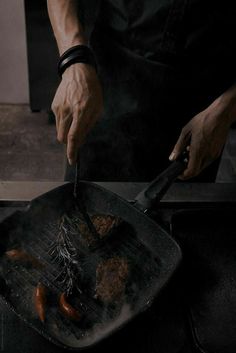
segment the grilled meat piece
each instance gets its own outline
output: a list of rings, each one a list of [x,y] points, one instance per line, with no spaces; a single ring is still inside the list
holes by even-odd
[[[114,227],[118,226],[120,222],[120,219],[121,218],[110,215],[94,215],[91,217],[93,224],[94,222],[95,227],[101,238],[102,238],[108,234]]]
[[[97,266],[96,275],[96,293],[95,297],[99,299],[105,303],[108,304],[114,303],[120,300],[125,291],[127,279],[128,278],[129,270],[128,263],[126,259],[119,257],[113,257],[109,259],[102,262]]]
[[[91,220],[93,223],[101,239],[108,235],[113,229],[119,225],[121,221],[120,218],[112,215],[95,214],[91,216]],[[94,238],[90,231],[85,223],[81,223],[79,226],[79,229],[83,237],[86,241],[88,245],[92,245],[94,242]]]

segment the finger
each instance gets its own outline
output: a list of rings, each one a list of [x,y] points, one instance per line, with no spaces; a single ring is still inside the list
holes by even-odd
[[[68,133],[67,142],[67,154],[68,160],[70,164],[74,164],[76,162],[77,158],[78,151],[80,147],[85,141],[86,137],[88,133],[95,124],[97,120],[97,116],[96,113],[92,113],[92,111],[88,108],[87,107],[86,111],[81,112],[79,108],[78,107],[77,111],[75,110],[73,114],[73,120]]]
[[[67,154],[68,160],[71,165],[75,163],[76,164],[78,151],[80,146],[84,143],[85,139],[88,129],[88,123],[91,119],[88,119],[89,113],[88,111],[84,112],[85,111],[82,112],[78,109],[74,111],[73,115],[73,119],[68,133],[67,140]]]
[[[67,143],[67,137],[72,121],[73,117],[72,114],[69,109],[68,110],[64,110],[60,115],[58,121],[57,134],[57,138],[59,142],[63,143]]]
[[[189,155],[189,161],[187,167],[180,177],[178,179],[185,180],[189,179],[199,174],[202,169],[202,162],[203,164],[202,156],[198,153],[198,149],[194,146],[191,146],[190,144]]]
[[[54,103],[52,103],[51,108],[52,111],[54,115],[56,124],[56,131],[58,130],[59,116],[58,110],[56,106],[55,107]]]
[[[183,152],[186,147],[186,146],[189,142],[190,138],[190,132],[186,132],[185,129],[183,129],[180,135],[174,148],[169,157],[170,162],[171,161],[176,160],[177,157]]]
[[[58,131],[59,123],[59,118],[58,113],[56,116],[55,114],[56,127],[56,131]]]

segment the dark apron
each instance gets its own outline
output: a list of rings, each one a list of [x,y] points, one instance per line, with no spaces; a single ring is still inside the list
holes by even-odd
[[[89,180],[112,181],[149,181],[168,165],[168,157],[176,142],[183,126],[196,114],[206,107],[234,81],[232,70],[234,57],[232,44],[221,40],[229,49],[227,53],[223,47],[223,55],[220,51],[211,32],[207,33],[208,18],[203,16],[204,7],[195,6],[204,1],[172,0],[144,0],[140,2],[120,0],[100,1],[99,11],[91,39],[91,44],[97,57],[100,78],[103,86],[105,105],[105,112],[101,120],[89,135],[86,143],[80,151],[81,160],[80,165],[81,178]],[[217,161],[196,179],[196,181],[214,181],[218,165]],[[216,56],[214,62],[205,48],[213,42]],[[214,6],[218,10],[213,12],[216,19],[216,28],[219,23],[230,30],[216,15],[220,11],[217,0]],[[73,171],[68,169],[66,179],[73,179]],[[205,22],[196,24],[195,13],[198,20],[203,17]],[[232,62],[229,66],[222,57],[227,54],[226,62]],[[206,14],[212,15],[209,7]]]
[[[101,120],[92,131],[80,152],[80,177],[87,180],[132,181],[149,181],[168,165],[168,157],[176,141],[183,126],[196,114],[205,108],[220,94],[234,82],[235,45],[230,42],[233,35],[233,11],[229,12],[232,16],[232,21],[221,10],[219,1],[213,1],[215,11],[211,12],[210,1],[206,5],[206,15],[204,11],[205,2],[192,0],[144,0],[140,1],[120,0],[100,1],[99,13],[90,41],[97,58],[100,77],[104,91],[105,111]],[[132,352],[183,353],[192,352],[192,346],[188,339],[187,331],[181,294],[178,290],[179,279],[177,275],[154,308],[97,348],[93,352]],[[227,51],[218,47],[217,40],[212,34],[220,22],[226,33],[230,32],[231,36],[225,44]],[[217,161],[195,180],[214,181],[218,165]],[[211,44],[218,59],[213,60],[207,44]],[[73,170],[67,169],[67,179],[73,179]],[[88,8],[91,1],[86,0]],[[221,15],[224,20],[217,18]],[[212,24],[208,30],[208,23]]]

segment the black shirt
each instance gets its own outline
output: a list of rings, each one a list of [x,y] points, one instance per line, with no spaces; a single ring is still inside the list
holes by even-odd
[[[93,130],[84,149],[84,164],[90,171],[83,174],[100,181],[101,167],[91,171],[91,165],[105,166],[103,175],[111,179],[111,171],[114,175],[113,180],[127,180],[150,180],[168,164],[168,156],[176,142],[182,128],[193,116],[204,109],[235,82],[236,42],[236,1],[230,0],[162,0],[103,0],[95,3],[99,7],[97,18],[91,38],[91,44],[97,57],[99,72],[103,86],[105,105],[103,120]],[[86,0],[85,4],[91,12],[90,2],[95,0]],[[100,146],[105,147],[98,154]],[[153,162],[154,155],[158,163]]]
[[[236,60],[236,0],[141,0],[137,1],[131,0],[101,0],[99,13],[94,32],[99,34],[95,37],[97,55],[101,58],[101,67],[111,67],[111,71],[103,70],[103,76],[115,77],[116,72],[118,77],[125,77],[129,74],[133,77],[146,75],[146,81],[149,81],[151,76],[155,80],[155,71],[150,62],[154,62],[171,66],[178,75],[173,76],[173,72],[169,73],[168,80],[161,84],[167,86],[169,80],[174,90],[174,81],[178,80],[177,86],[183,89],[182,94],[193,92],[190,101],[198,94],[202,103],[196,107],[196,111],[208,104],[235,82],[236,76],[235,64]],[[120,66],[128,68],[123,71]],[[158,69],[156,74],[160,76]]]

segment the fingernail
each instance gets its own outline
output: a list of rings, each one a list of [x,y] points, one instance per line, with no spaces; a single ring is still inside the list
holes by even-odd
[[[72,159],[68,159],[69,164],[72,165],[73,165],[73,160]]]
[[[176,155],[175,151],[174,153],[173,151],[169,157],[169,160],[172,161],[175,159]]]

